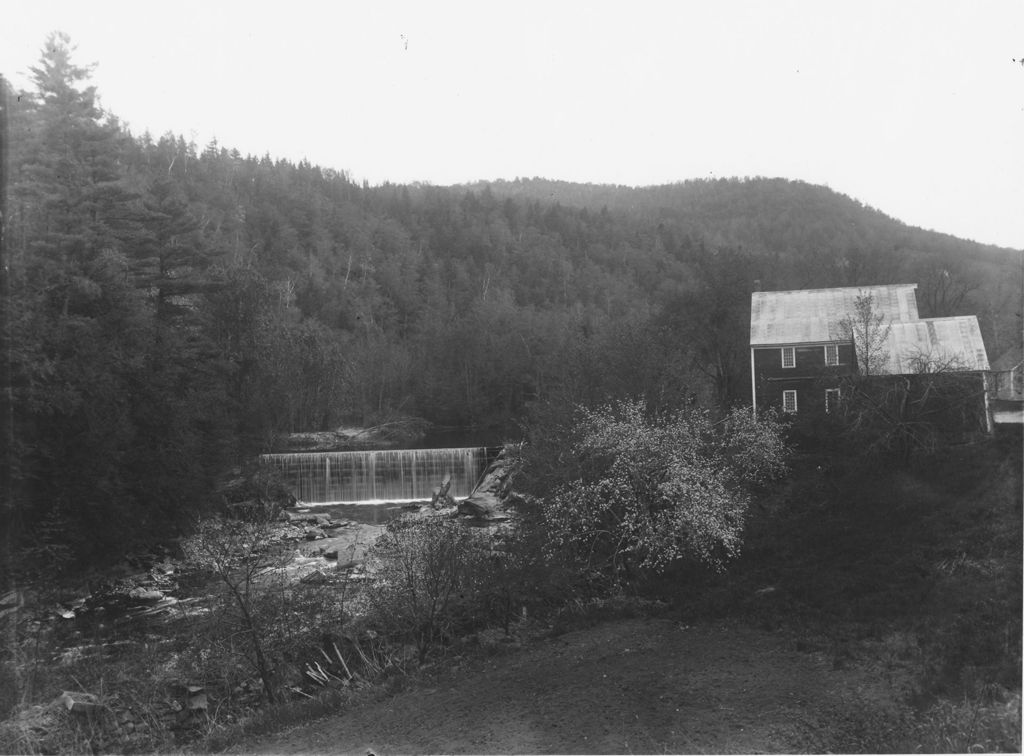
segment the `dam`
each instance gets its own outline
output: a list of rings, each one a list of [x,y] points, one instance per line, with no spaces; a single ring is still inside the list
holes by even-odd
[[[434,490],[446,476],[450,476],[451,486],[449,493],[455,498],[466,498],[476,485],[491,456],[487,447],[466,447],[462,448],[354,451],[268,454],[260,455],[260,463],[277,471],[283,482],[293,487],[297,499],[306,504],[410,502],[431,499]]]

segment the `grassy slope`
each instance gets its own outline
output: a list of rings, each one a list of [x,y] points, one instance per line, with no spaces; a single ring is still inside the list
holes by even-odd
[[[886,742],[875,732],[869,742],[846,726],[845,713],[853,707],[875,711],[890,694],[884,682],[861,670],[833,670],[819,654],[800,652],[783,635],[724,623],[683,624],[660,618],[611,619],[605,606],[606,621],[531,642],[515,652],[467,655],[385,699],[351,707],[343,715],[250,741],[237,750],[262,753],[701,753],[873,751]]]
[[[553,635],[493,664],[455,652],[458,664],[435,667],[441,678],[412,684],[409,692],[249,746],[284,753],[385,744],[401,750],[592,752],[717,750],[992,751],[1020,749],[1021,581],[1022,544],[1020,447],[985,444],[953,448],[906,471],[813,456],[798,458],[792,477],[762,497],[751,518],[746,553],[726,576],[678,575],[648,589],[672,600],[673,634],[655,623],[638,629],[604,606],[561,613]],[[791,706],[786,692],[794,685],[801,703]]]
[[[333,710],[332,720],[277,739],[258,738],[242,749],[324,751],[324,727],[333,728],[332,748],[360,721],[363,732],[381,736],[380,717],[387,718],[392,744],[421,745],[427,734],[446,750],[508,749],[510,743],[531,742],[535,752],[572,750],[623,752],[628,744],[613,738],[643,732],[652,740],[627,743],[645,750],[782,750],[913,751],[1020,750],[1022,501],[1020,443],[957,446],[908,470],[889,470],[847,460],[800,456],[789,479],[760,497],[750,517],[746,552],[726,575],[677,574],[653,589],[673,600],[658,622],[675,619],[661,635],[622,623],[620,617],[648,613],[643,604],[625,603],[622,611],[592,604],[562,613],[538,643],[523,635],[525,648],[490,666],[487,648],[452,647],[433,669],[440,675],[459,675],[439,706],[437,684],[414,674],[408,695],[386,696],[387,685],[372,687],[384,700],[338,717],[335,704],[317,702],[308,710],[261,712],[262,732]],[[554,671],[566,655],[559,639],[568,632],[577,646],[563,672]],[[503,706],[515,708],[514,727],[502,729],[483,710],[508,718]],[[611,741],[584,747],[577,738],[603,729]],[[658,716],[635,731],[613,718]],[[522,742],[524,721],[541,738]],[[637,639],[645,639],[644,664],[637,665]],[[218,735],[218,747],[236,740],[237,732]],[[894,694],[909,706],[894,712],[889,705]],[[800,699],[795,705],[779,692],[790,690]],[[680,646],[681,628],[696,633]],[[672,697],[689,690],[682,706]],[[539,706],[534,699],[541,688],[547,691]]]
[[[887,470],[868,463],[806,455],[796,461],[793,477],[759,503],[752,514],[746,552],[729,575],[712,579],[710,589],[699,581],[679,601],[690,616],[726,616],[757,623],[765,629],[792,630],[802,648],[827,652],[837,669],[849,666],[871,667],[903,687],[907,703],[917,712],[919,729],[907,746],[955,750],[960,738],[981,738],[985,717],[997,710],[1007,710],[1017,721],[990,722],[989,747],[996,746],[1007,732],[1015,733],[1007,745],[1020,749],[1019,708],[1021,681],[1022,554],[1021,449],[1018,441],[953,447],[906,470]]]

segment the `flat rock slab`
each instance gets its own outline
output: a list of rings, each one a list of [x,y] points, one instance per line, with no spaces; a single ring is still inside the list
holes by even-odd
[[[360,523],[353,523],[329,537],[300,544],[300,550],[305,554],[336,552],[339,564],[354,562],[360,563],[365,560],[366,552],[384,529],[384,525],[379,525]]]
[[[749,628],[714,625],[687,627],[665,620],[621,620],[547,639],[502,656],[472,660],[462,668],[442,672],[387,700],[362,704],[345,713],[240,746],[238,752],[291,754],[302,753],[647,753],[818,752],[850,750],[852,744],[843,742],[844,721],[862,711],[890,706],[896,694],[883,679],[855,669],[835,670],[824,654],[797,652],[788,637]]]

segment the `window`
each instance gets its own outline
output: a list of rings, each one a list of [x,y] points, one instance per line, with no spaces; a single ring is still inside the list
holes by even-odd
[[[782,368],[795,368],[795,347],[782,347]]]
[[[834,344],[828,344],[824,346],[825,352],[825,364],[828,366],[835,366],[839,364],[838,345]]]
[[[797,413],[797,390],[787,390],[783,392],[783,411],[787,413]]]
[[[826,389],[825,394],[825,409],[827,413],[829,413],[837,409],[839,404],[841,394],[840,393],[840,389],[836,388],[834,389]]]

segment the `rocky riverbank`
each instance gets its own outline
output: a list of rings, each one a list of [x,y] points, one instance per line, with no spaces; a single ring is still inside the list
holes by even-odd
[[[41,607],[33,618],[33,622],[53,622],[96,631],[109,626],[124,627],[140,623],[157,624],[161,617],[179,616],[202,602],[202,579],[172,547],[163,547],[153,551],[131,555],[107,571],[104,577],[76,589],[68,589],[54,604]],[[334,570],[361,571],[369,549],[393,513],[382,515],[377,523],[337,517],[326,507],[302,507],[289,500],[269,534],[267,548],[294,549],[294,557],[287,562],[288,572],[300,580],[315,571]],[[506,460],[502,456],[491,465],[471,496],[459,502],[449,499],[433,504],[426,502],[401,505],[404,512],[431,512],[462,518],[475,524],[499,524],[513,519],[516,498],[510,489],[511,474]],[[246,507],[261,506],[247,499],[228,502],[228,511],[241,517]]]
[[[122,627],[145,621],[149,623],[202,601],[201,593],[203,580],[173,547],[163,547],[153,551],[133,554],[107,570],[103,578],[94,579],[76,588],[67,586],[52,604],[40,605],[21,596],[21,604],[37,605],[32,620],[95,629],[97,624]],[[295,555],[288,565],[300,577],[315,569],[351,569],[362,566],[368,549],[384,526],[339,519],[313,508],[294,507],[283,511],[268,540],[268,548],[294,549]],[[29,588],[26,593],[39,595],[38,591]]]
[[[231,627],[236,607],[221,578],[185,558],[188,549],[174,544],[126,557],[98,577],[56,589],[41,585],[0,601],[17,626],[27,664],[20,667],[20,690],[36,688],[31,700],[46,702],[16,708],[0,728],[0,751],[37,752],[148,750],[194,741],[208,727],[228,727],[253,715],[263,703],[266,689],[245,658],[243,633]],[[254,552],[251,541],[234,543],[245,551],[270,555],[249,584],[268,592],[269,603],[260,603],[262,631],[288,650],[275,674],[282,697],[304,700],[317,696],[326,688],[366,685],[374,676],[375,635],[368,630],[338,635],[353,611],[349,603],[365,577],[367,554],[390,519],[403,513],[430,514],[464,521],[467,525],[505,527],[515,513],[507,507],[508,469],[495,463],[471,498],[457,503],[441,489],[433,502],[372,506],[303,507],[278,483],[240,474],[223,486],[224,516],[209,523],[226,532],[278,510],[276,518],[259,526],[259,546]],[[321,638],[323,631],[332,635],[330,644]]]
[[[20,709],[4,726],[3,741],[24,744],[15,750],[61,752],[84,745],[74,738],[87,737],[89,748],[145,746],[168,736],[187,740],[210,720],[209,703],[230,696],[239,713],[224,715],[229,719],[259,704],[263,692],[257,680],[245,677],[229,683],[229,689],[209,690],[209,675],[193,662],[182,664],[181,659],[197,650],[189,648],[193,635],[210,620],[219,586],[209,575],[197,570],[173,545],[129,556],[104,572],[103,576],[58,589],[40,585],[16,592],[7,619],[17,621],[21,636],[35,639],[33,669],[28,671],[38,686],[52,689],[52,701]],[[268,536],[266,547],[283,551],[284,583],[311,584],[361,578],[367,551],[384,526],[336,518],[318,510],[295,507],[283,510]],[[137,669],[130,682],[119,677],[128,669]],[[137,680],[139,672],[151,679]],[[146,690],[141,695],[136,681]]]

